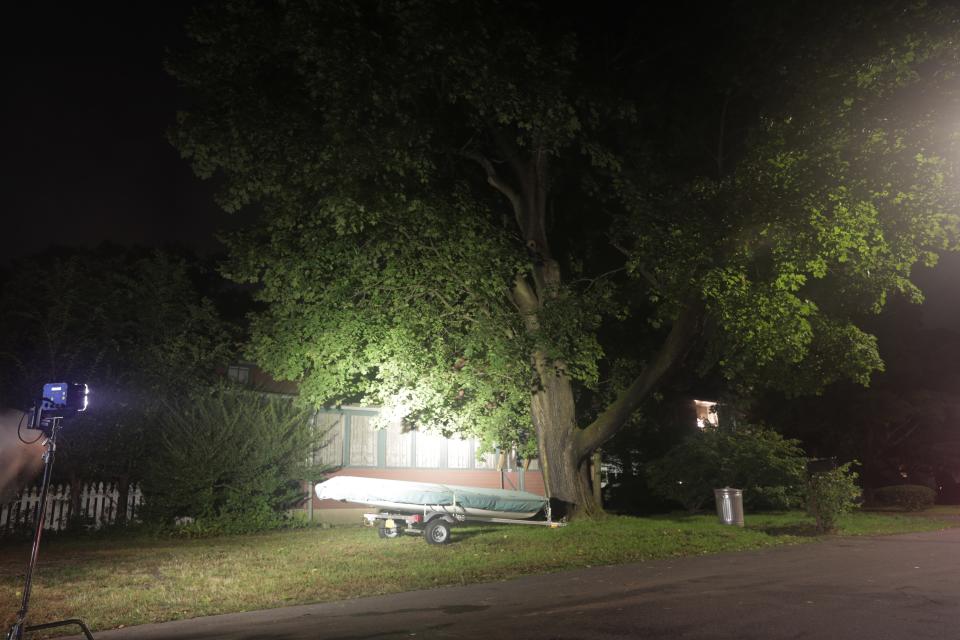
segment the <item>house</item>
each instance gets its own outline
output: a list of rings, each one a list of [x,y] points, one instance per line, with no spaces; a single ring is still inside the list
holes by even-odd
[[[375,419],[380,413],[378,408],[349,406],[335,409],[317,411],[314,418],[315,425],[324,434],[322,445],[314,461],[335,469],[331,475],[349,475],[376,478],[519,490],[545,495],[543,479],[535,460],[531,460],[527,468],[518,463],[512,452],[493,452],[479,455],[479,444],[475,439],[445,438],[440,435],[418,430],[405,430],[400,423],[392,423],[380,428]],[[370,509],[332,501],[319,501],[311,494],[312,501],[306,506],[309,519],[325,522],[356,522],[361,513]]]
[[[545,496],[544,483],[536,459],[519,464],[512,451],[497,451],[479,455],[480,447],[476,439],[449,438],[416,429],[406,429],[398,422],[383,424],[384,420],[377,420],[381,413],[378,407],[345,406],[318,410],[313,416],[313,424],[321,434],[321,446],[313,461],[333,469],[330,476],[343,475],[528,491]],[[303,507],[309,520],[338,524],[359,522],[361,513],[369,511],[368,507],[317,499],[311,490],[309,499]],[[296,383],[276,381],[252,363],[238,363],[227,368],[227,377],[237,383],[249,385],[270,393],[293,394],[297,392]]]

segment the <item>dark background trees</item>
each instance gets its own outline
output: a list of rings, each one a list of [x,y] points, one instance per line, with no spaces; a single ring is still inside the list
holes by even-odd
[[[957,436],[957,426],[960,422],[960,403],[957,396],[960,355],[960,333],[943,328],[926,328],[921,320],[918,308],[900,302],[870,324],[878,339],[886,369],[874,375],[869,388],[839,383],[820,396],[789,399],[775,393],[765,396],[751,408],[754,413],[765,416],[785,432],[802,439],[812,455],[860,460],[862,464],[861,475],[869,498],[873,488],[899,484],[920,484],[936,490],[940,502],[955,503],[960,500],[957,483],[957,470],[960,466],[960,441]]]
[[[56,249],[12,263],[0,285],[0,402],[6,407],[30,408],[46,381],[84,381],[93,389],[92,410],[66,423],[56,468],[58,479],[74,484],[73,496],[79,500],[79,481],[118,481],[123,504],[128,485],[139,480],[163,403],[212,384],[236,352],[239,326],[223,319],[209,297],[222,287],[203,273],[208,269],[195,257],[172,251],[126,248],[106,245],[94,250]]]

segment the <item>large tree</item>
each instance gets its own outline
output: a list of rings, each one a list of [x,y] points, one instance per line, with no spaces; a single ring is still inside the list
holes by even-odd
[[[865,382],[881,365],[874,340],[851,321],[863,309],[878,311],[891,291],[920,298],[909,278],[912,266],[953,244],[956,230],[956,21],[946,8],[884,6],[846,12],[791,3],[719,4],[698,16],[596,7],[579,14],[533,3],[389,1],[379,2],[234,2],[203,7],[188,24],[193,46],[171,57],[170,70],[190,92],[190,108],[181,114],[171,137],[201,177],[219,176],[225,209],[256,211],[256,221],[227,239],[232,253],[224,273],[240,282],[258,283],[263,309],[253,317],[251,355],[276,376],[300,381],[302,397],[317,404],[360,398],[391,407],[409,423],[480,436],[490,445],[517,446],[538,454],[551,499],[589,513],[598,511],[587,470],[589,455],[624,427],[670,371],[695,350],[700,368],[722,373],[743,389],[767,383],[806,392],[843,376]]]

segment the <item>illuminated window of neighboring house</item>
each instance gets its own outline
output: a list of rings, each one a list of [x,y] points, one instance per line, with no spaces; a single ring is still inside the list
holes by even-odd
[[[377,431],[369,416],[352,415],[350,419],[350,432],[349,465],[354,466],[377,466]]]
[[[719,426],[719,417],[717,409],[718,403],[714,401],[710,401],[694,400],[697,427],[702,430],[710,427],[715,428]]]
[[[245,366],[229,366],[227,372],[228,379],[239,384],[249,384],[250,380],[250,368]]]

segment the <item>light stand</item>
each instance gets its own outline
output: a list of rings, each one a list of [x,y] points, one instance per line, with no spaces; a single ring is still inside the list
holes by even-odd
[[[26,572],[21,607],[14,622],[7,635],[7,640],[22,640],[24,633],[57,627],[75,625],[79,626],[87,640],[94,640],[93,635],[81,619],[70,619],[30,626],[26,625],[32,582],[33,573],[36,566],[45,517],[48,492],[56,450],[56,439],[61,426],[62,417],[41,419],[43,403],[38,403],[32,421],[33,428],[49,428],[49,433],[44,443],[45,449],[43,459],[45,464],[39,505],[35,517],[35,528],[30,558]]]

